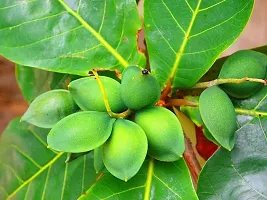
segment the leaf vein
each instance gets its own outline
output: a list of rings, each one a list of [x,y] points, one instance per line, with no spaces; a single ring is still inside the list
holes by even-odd
[[[157,176],[153,173],[153,176],[156,178],[166,187],[174,194],[181,199],[183,198],[178,194],[171,188],[162,180]]]
[[[260,127],[261,129],[266,142],[267,142],[267,137],[266,133],[263,128],[262,123],[260,117],[259,119]]]
[[[185,1],[187,5],[191,11],[193,14],[194,12],[194,11],[188,1],[189,0],[185,0]]]
[[[86,165],[86,155],[84,155],[83,164],[83,169],[82,182],[82,189],[81,193],[82,195],[85,189],[84,183],[85,179],[85,175]]]
[[[50,161],[38,171],[31,177],[27,180],[21,185],[10,194],[8,198],[11,198],[18,192],[26,185],[32,181],[37,177],[46,169],[59,159],[64,153],[60,153],[58,154]]]
[[[30,46],[46,41],[51,39],[56,38],[65,34],[71,32],[75,30],[77,30],[83,27],[81,24],[80,26],[78,26],[69,30],[65,31],[55,35],[48,37],[45,38],[32,43],[27,44],[22,46],[18,46],[8,47],[3,46],[1,47],[10,48],[22,48]]]
[[[5,188],[1,186],[0,185],[0,190],[2,190],[8,198],[9,195]]]
[[[47,148],[47,146],[46,142],[45,142],[39,137],[37,133],[36,133],[31,129],[29,128],[28,130],[33,134],[36,139],[40,142]],[[58,154],[57,152],[52,149],[48,149],[51,150],[53,153]]]
[[[81,4],[82,0],[79,0],[77,11],[77,14],[79,14]]]
[[[267,199],[267,195],[266,197],[265,195],[261,193],[250,185],[238,171],[235,167],[234,165],[236,164],[233,162],[232,155],[231,157],[231,162],[234,164],[231,165],[234,170],[241,179],[242,180],[246,183],[247,186],[251,188],[251,190],[255,191],[256,193],[263,197]]]
[[[3,10],[15,7],[25,4],[28,4],[36,1],[38,0],[30,0],[28,1],[24,1],[18,4],[16,4],[4,7],[0,8],[0,10]]]
[[[25,152],[17,146],[13,144],[11,144],[7,145],[16,149],[16,150],[30,161],[36,166],[40,169],[41,167],[38,163],[33,160],[33,158],[32,158]]]
[[[44,187],[41,200],[44,200],[45,198],[46,190],[49,178],[51,169],[51,166],[49,166],[48,171],[46,177],[45,184],[44,182]]]
[[[197,15],[198,13],[199,8],[202,1],[203,0],[199,0],[196,8],[194,12],[187,31],[181,46],[179,50],[176,54],[176,58],[172,68],[173,69],[170,75],[169,81],[170,80],[172,83],[172,80],[175,75],[178,68],[178,66],[182,58],[182,55],[184,51],[188,41],[188,38],[192,29],[194,23]]]
[[[119,41],[116,47],[116,51],[120,45],[122,41],[122,39],[124,32],[125,23],[126,19],[125,14],[125,9],[124,7],[123,17],[123,21],[121,33]]]
[[[172,18],[180,29],[184,34],[185,36],[186,32],[185,31],[174,16],[173,14],[164,1],[165,0],[161,0],[162,2],[162,3],[168,11]]]
[[[137,186],[123,191],[115,193],[111,195],[101,199],[101,200],[105,200],[114,196],[124,193],[126,193],[126,192],[138,189],[145,187],[145,185],[140,185],[142,186]]]
[[[148,168],[147,177],[145,185],[144,198],[144,200],[148,200],[150,199],[151,185],[153,174],[154,166],[154,162],[153,158],[150,158]]]
[[[0,29],[0,31],[7,29],[11,29],[10,30],[21,26],[35,22],[40,21],[51,18],[59,16],[63,14],[67,13],[67,11],[65,11],[52,15],[46,16],[41,18],[35,19],[28,21],[12,26],[7,27]]]
[[[85,28],[101,43],[102,43],[105,48],[120,62],[122,66],[126,67],[129,65],[128,63],[106,40],[90,26],[83,18],[74,11],[62,0],[58,0],[58,2],[62,4],[63,7],[79,21],[82,25]]]
[[[155,22],[153,17],[149,8],[148,7],[149,14],[150,12],[151,19],[157,30],[158,31],[165,42],[167,44],[174,54],[176,54],[176,52],[168,41],[158,27]]]
[[[13,168],[13,167],[6,163],[4,163],[0,162],[0,166],[1,165],[4,167],[8,168],[13,174],[19,182],[24,183],[25,182],[16,172]]]
[[[226,2],[226,0],[223,0],[219,2],[205,8],[199,10],[199,12],[201,12],[212,8],[215,7],[224,2]]]
[[[106,5],[107,1],[106,3],[107,0],[104,0],[104,8],[103,15],[99,30],[98,31],[99,35],[100,34],[105,20],[106,10]]]
[[[28,185],[25,195],[24,200],[27,200],[28,199],[28,195],[30,190],[31,183],[31,181]]]
[[[200,35],[213,29],[217,28],[217,27],[222,25],[228,22],[244,10],[245,10],[245,9],[250,3],[250,1],[248,1],[248,3],[239,11],[232,16],[220,23],[216,25],[205,30],[190,36],[189,35],[190,40],[192,38]]]
[[[64,198],[64,195],[66,183],[67,176],[68,170],[68,163],[66,163],[64,175],[63,183],[61,196],[61,200],[65,199]]]

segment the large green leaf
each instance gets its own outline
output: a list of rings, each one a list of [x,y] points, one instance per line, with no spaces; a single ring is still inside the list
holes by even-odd
[[[221,52],[225,50],[238,37],[245,26],[251,14],[254,2],[254,0],[163,0],[154,1],[145,0],[144,7],[144,12],[145,30],[151,67],[152,72],[155,74],[162,86],[166,85],[170,80],[174,88],[183,88],[192,86],[207,72]]]
[[[0,199],[17,199],[36,200],[43,199],[48,200],[67,199],[71,200],[76,199],[95,181],[96,177],[93,166],[93,157],[92,153],[78,158],[70,163],[65,164],[66,154],[52,151],[47,148],[45,143],[48,130],[36,128],[19,122],[19,119],[14,119],[9,125],[3,135],[0,145]]]
[[[136,175],[126,183],[114,177],[108,173],[104,173],[103,177],[93,185],[89,188],[90,189],[79,198],[82,200],[86,200],[84,199],[93,200],[115,199],[120,200],[130,199],[139,200],[159,200],[163,199],[174,200],[182,199],[187,200],[198,200],[191,181],[189,172],[184,160],[182,158],[178,161],[170,163],[163,162],[157,161],[151,159],[145,162],[140,170],[137,175]]]
[[[266,136],[267,130],[267,87],[263,87],[256,95],[248,99],[240,101],[235,101],[236,110],[238,114],[238,120],[240,127],[236,133],[237,135],[237,140],[234,149],[230,152],[221,148],[210,158],[204,167],[200,175],[198,185],[198,195],[201,200],[227,199],[232,200],[256,200],[267,199],[267,134]]]
[[[143,65],[145,60],[144,55],[139,53],[137,49],[136,32],[141,29],[141,25],[135,0],[99,0],[95,1],[87,0],[30,0],[26,1],[10,0],[0,0],[0,54],[17,63],[27,66],[36,67],[50,71],[61,72],[80,75],[86,75],[91,68],[121,69],[129,64],[138,64]]]
[[[53,72],[41,70],[41,69],[34,68],[18,65],[16,65],[16,75],[17,81],[23,95],[28,103],[29,103],[39,95],[47,91],[54,89],[67,89],[67,86],[70,81],[78,77],[71,75]]]

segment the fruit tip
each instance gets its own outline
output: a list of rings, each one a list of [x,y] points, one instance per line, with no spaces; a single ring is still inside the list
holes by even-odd
[[[47,148],[50,149],[50,147],[51,146],[47,145]]]
[[[128,178],[125,178],[124,181],[127,182],[128,180]]]

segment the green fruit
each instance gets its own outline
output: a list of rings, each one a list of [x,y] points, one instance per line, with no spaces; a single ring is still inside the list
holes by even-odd
[[[235,141],[235,131],[237,130],[236,117],[235,109],[231,101],[225,92],[217,86],[212,87],[208,88],[201,93],[199,100],[199,106],[200,114],[205,125],[215,139],[220,145],[229,150],[233,148]]]
[[[130,66],[125,69],[122,74],[121,89],[121,93],[122,99],[128,108],[135,110],[137,110],[147,106],[151,106],[155,104],[159,100],[161,89],[160,91],[160,86],[155,77],[150,74],[147,69],[143,70],[141,69],[136,66]]]
[[[243,50],[235,53],[230,56],[225,62],[221,70],[218,78],[225,78],[223,79],[232,78],[246,78],[244,77],[263,79],[265,78],[267,62],[267,56],[258,52],[253,51],[249,50]],[[241,84],[234,84],[232,83],[222,84],[221,87],[226,93],[233,97],[238,98],[246,98],[254,94],[264,84],[260,83],[250,82],[246,82]]]
[[[51,130],[48,135],[47,140],[49,148],[54,149],[58,151],[76,153],[89,151],[94,149],[98,147],[104,143],[109,137],[111,133],[113,124],[116,119],[110,117],[107,113],[94,111],[83,111],[85,112],[80,112],[72,114],[73,115],[68,116],[57,123]]]
[[[114,123],[113,130],[111,136],[108,141],[104,144],[103,157],[103,161],[105,166],[110,173],[116,177],[122,180],[127,181],[137,173],[141,167],[145,159],[147,152],[148,145],[146,136],[144,132],[141,127],[134,123],[128,120],[120,119],[116,119],[118,120]]]
[[[176,116],[172,112],[165,108],[161,107],[152,107],[137,112],[135,115],[135,121],[138,125],[142,127],[146,134],[148,139],[148,153],[157,160],[170,162],[178,160],[181,156],[185,150],[184,137],[183,131],[180,123]]]
[[[77,111],[78,107],[73,100],[71,95],[69,91],[61,89],[57,89],[59,90],[54,90],[46,92],[37,97],[30,105],[28,109],[21,119],[21,121],[25,121],[36,126],[44,128],[52,128],[58,121],[67,116]]]
[[[72,81],[69,85],[69,90],[71,93],[75,101],[82,110],[89,111],[97,111],[104,112],[107,110],[106,109],[102,93],[101,92],[99,84],[95,78],[96,77],[85,77],[87,78],[83,78]],[[121,98],[120,89],[120,83],[113,79],[108,77],[103,76],[99,76],[105,90],[110,107],[113,112],[118,113],[126,110],[127,108],[123,102]]]
[[[99,173],[103,168],[104,170],[103,156],[102,158],[103,150],[103,145],[100,145],[102,146],[96,148],[95,150],[94,148],[94,166],[96,173]]]

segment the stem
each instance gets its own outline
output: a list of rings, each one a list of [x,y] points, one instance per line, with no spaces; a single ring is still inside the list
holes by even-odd
[[[267,84],[267,80],[260,79],[254,78],[250,78],[246,77],[244,78],[236,79],[232,78],[226,79],[217,79],[210,81],[206,82],[202,82],[198,83],[190,89],[201,88],[206,88],[217,85],[228,83],[241,84],[245,82],[254,82],[263,83],[265,85]]]
[[[160,99],[160,100],[165,101],[166,100],[168,96],[171,91],[171,81],[169,81],[166,86],[162,92]]]
[[[201,169],[201,167],[194,152],[192,144],[189,138],[185,136],[185,147],[184,158],[186,162],[191,173],[193,179],[193,183],[196,188],[198,180],[198,179]]]
[[[104,87],[96,70],[94,69],[93,68],[92,72],[94,75],[100,87],[101,92],[103,97],[104,102],[107,112],[111,117],[116,118],[124,118],[128,117],[131,113],[132,111],[129,109],[121,113],[116,113],[112,112],[111,108],[110,107],[106,93]]]
[[[114,117],[114,115],[112,111],[111,110],[107,97],[104,87],[96,70],[92,69],[92,73],[93,73],[100,87],[101,92],[103,97],[104,103],[108,114],[112,117]]]
[[[256,116],[267,116],[267,112],[261,112],[253,110],[249,110],[237,108],[235,108],[235,112],[238,114],[242,114]]]
[[[168,99],[165,105],[166,107],[175,106],[198,106],[198,103],[196,102],[192,102],[190,101],[185,98],[183,99]]]
[[[123,119],[129,116],[132,112],[133,111],[129,109],[121,113],[113,113],[116,118],[123,118]]]

